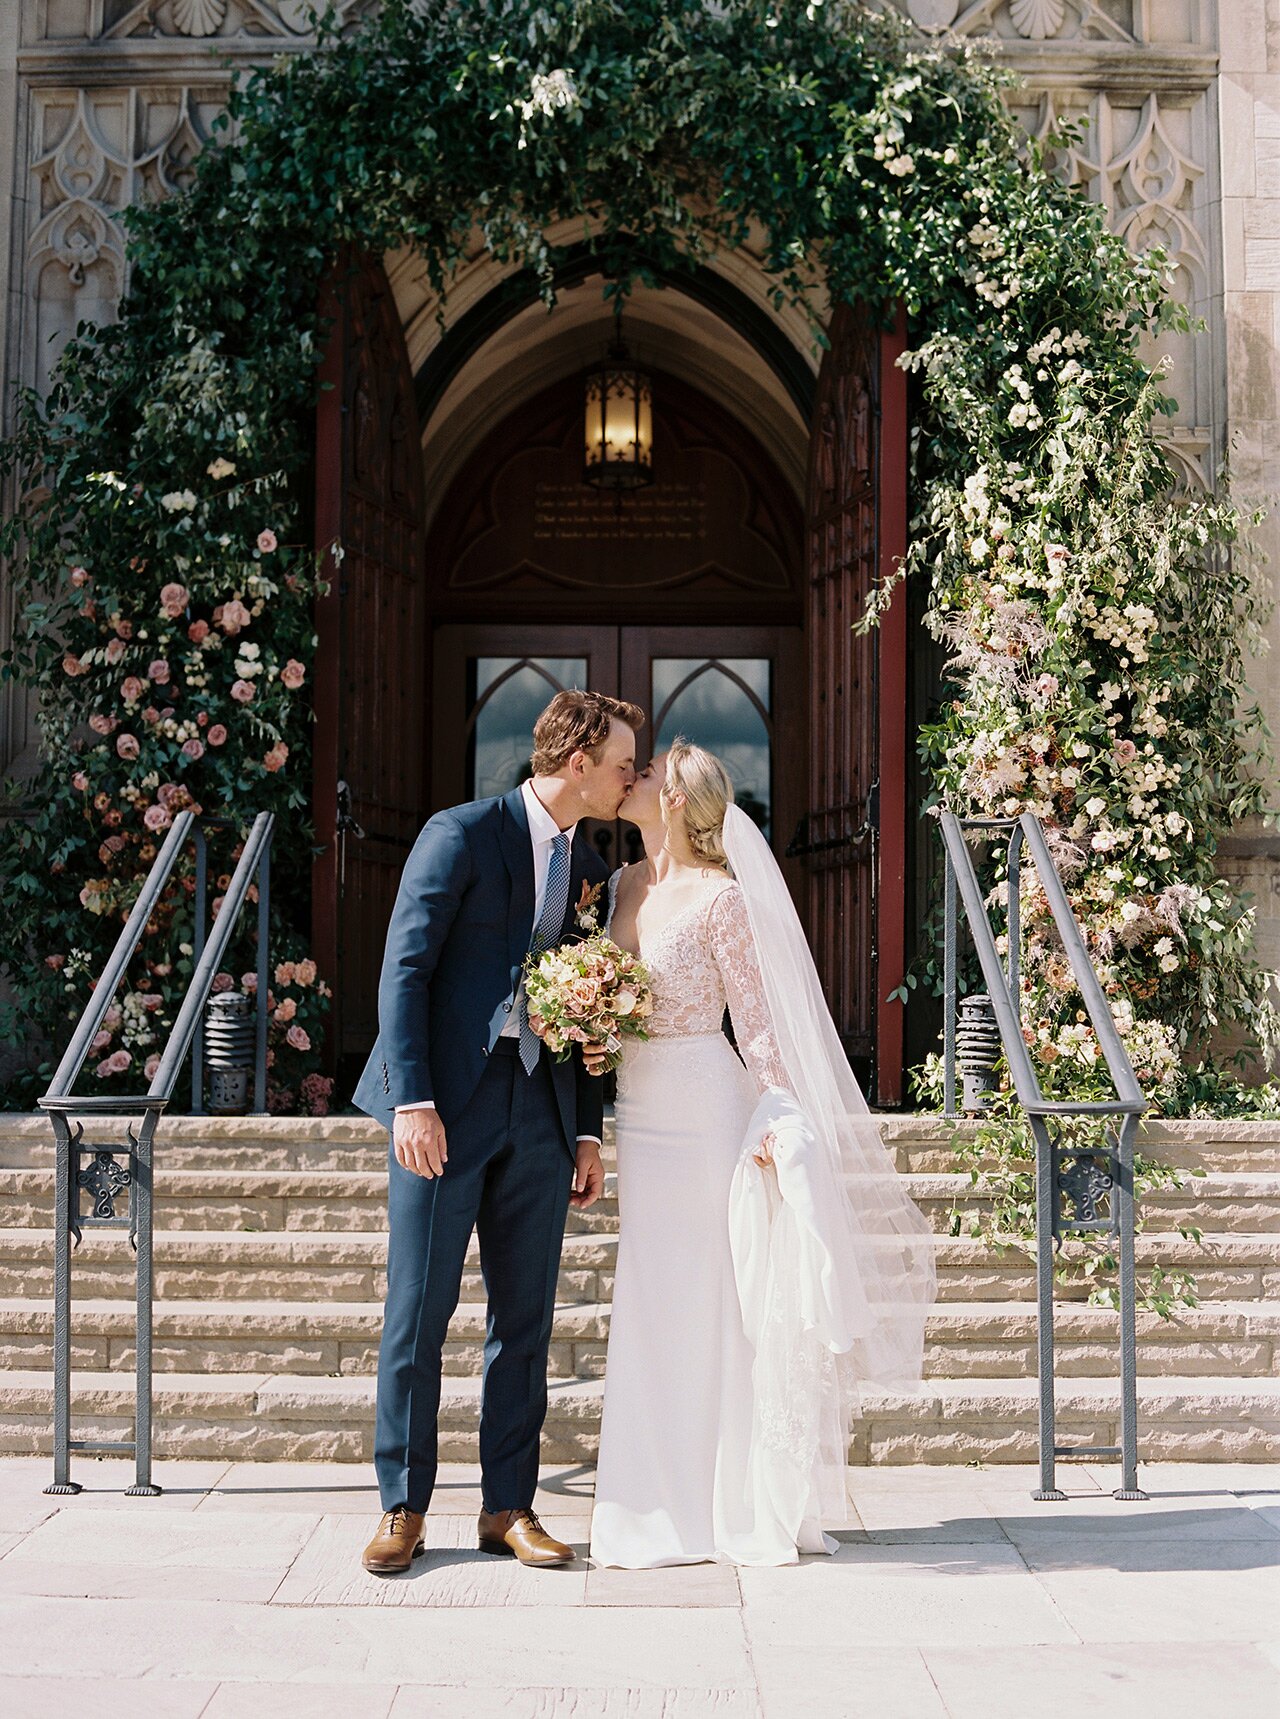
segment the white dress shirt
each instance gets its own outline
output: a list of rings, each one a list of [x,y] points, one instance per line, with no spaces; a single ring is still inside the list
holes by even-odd
[[[533,926],[537,925],[544,905],[551,852],[556,837],[562,833],[559,825],[538,797],[530,777],[521,784],[521,793],[529,828],[532,850],[534,893]],[[516,993],[512,1010],[499,1035],[504,1038],[518,1038],[520,1033],[520,1001],[524,986],[522,981]],[[429,1100],[395,1106],[397,1112],[418,1109],[435,1109],[434,1103]],[[571,850],[577,826],[576,822],[564,832]],[[586,1135],[578,1138],[600,1144],[598,1136]]]

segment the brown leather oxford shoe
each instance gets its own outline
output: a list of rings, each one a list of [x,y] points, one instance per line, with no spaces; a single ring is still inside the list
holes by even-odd
[[[408,1569],[414,1559],[425,1553],[422,1534],[424,1515],[400,1506],[385,1513],[374,1537],[365,1548],[362,1561],[365,1570],[378,1574],[400,1573]]]
[[[574,1561],[576,1554],[572,1548],[556,1540],[544,1530],[537,1516],[530,1509],[514,1509],[492,1513],[481,1511],[478,1525],[480,1549],[487,1553],[516,1557],[522,1564],[532,1567],[554,1567]]]

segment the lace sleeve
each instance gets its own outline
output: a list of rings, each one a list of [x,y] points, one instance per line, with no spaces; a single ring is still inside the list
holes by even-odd
[[[742,889],[732,883],[716,895],[708,912],[708,927],[711,950],[723,982],[736,1041],[741,1054],[761,1093],[771,1086],[786,1089],[789,1084],[781,1062]]]

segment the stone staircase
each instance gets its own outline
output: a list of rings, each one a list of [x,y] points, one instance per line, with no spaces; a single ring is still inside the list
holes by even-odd
[[[162,1124],[156,1150],[154,1393],[157,1455],[273,1459],[369,1459],[384,1262],[385,1149],[376,1127],[359,1117],[317,1120],[173,1118]],[[1194,1271],[1203,1305],[1168,1322],[1139,1316],[1140,1453],[1151,1461],[1280,1458],[1280,1123],[1153,1124],[1143,1149],[1203,1174],[1178,1192],[1149,1200],[1138,1258]],[[869,1397],[850,1455],[856,1463],[1026,1461],[1035,1458],[1037,1397],[1033,1266],[1025,1255],[946,1234],[952,1203],[968,1206],[968,1178],[951,1174],[946,1125],[932,1119],[883,1118],[884,1135],[937,1234],[939,1303],[928,1323],[926,1385],[918,1398]],[[53,1137],[44,1117],[0,1117],[0,1453],[50,1449]],[[618,1221],[612,1175],[607,1197],[588,1213],[569,1213],[551,1355],[551,1400],[543,1447],[546,1461],[591,1460],[597,1435]],[[133,1359],[132,1256],[123,1232],[86,1231],[73,1263],[73,1437],[130,1437]],[[1116,1318],[1076,1300],[1059,1305],[1058,1428],[1062,1442],[1115,1443],[1118,1437]],[[473,1248],[447,1350],[441,1429],[445,1459],[473,1459],[484,1329],[483,1289]],[[1180,1221],[1203,1229],[1199,1244],[1175,1233]]]

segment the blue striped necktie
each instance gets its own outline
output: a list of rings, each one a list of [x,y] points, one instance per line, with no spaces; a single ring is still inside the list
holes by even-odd
[[[561,831],[554,839],[549,860],[542,910],[531,939],[530,952],[536,958],[559,943],[567,910],[569,890],[569,844],[567,834]],[[529,1026],[527,994],[522,982],[520,1004],[520,1058],[527,1073],[533,1075],[542,1042]]]

